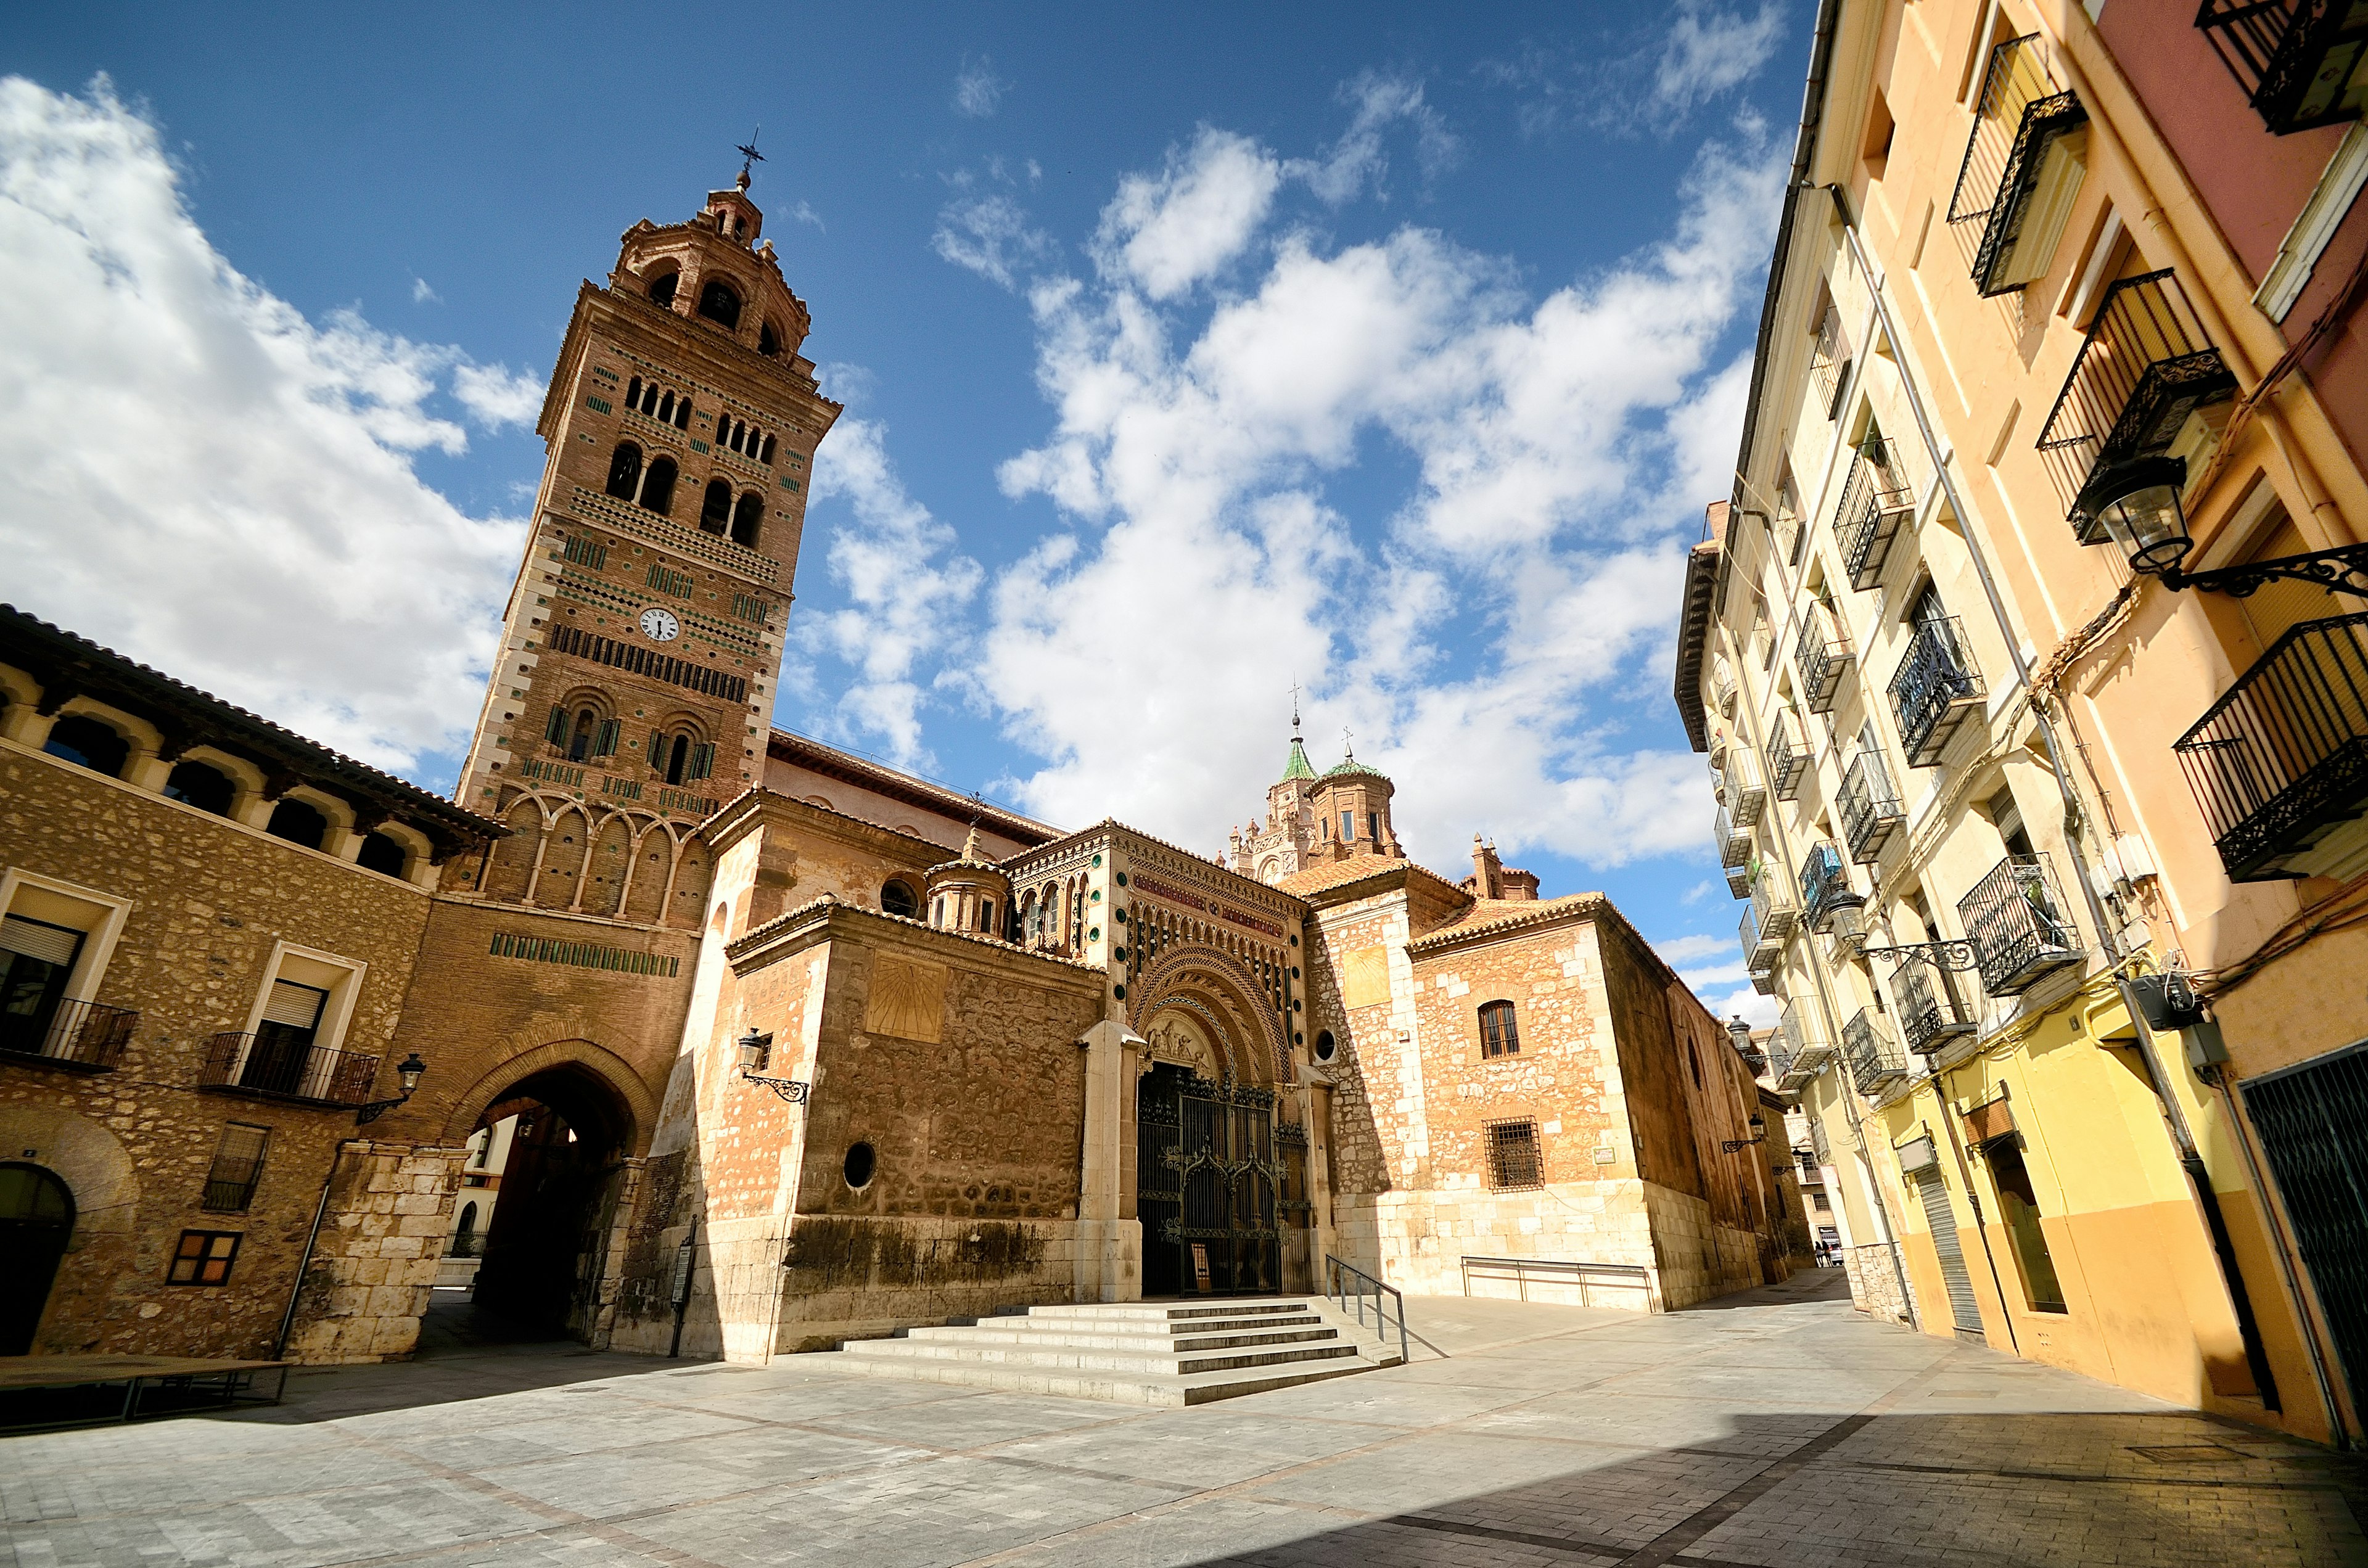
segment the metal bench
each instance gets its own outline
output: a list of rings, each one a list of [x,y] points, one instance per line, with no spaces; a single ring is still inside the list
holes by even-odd
[[[1661,1311],[1650,1269],[1644,1266],[1572,1261],[1531,1257],[1515,1258],[1464,1256],[1461,1258],[1463,1295],[1470,1296],[1473,1278],[1516,1280],[1521,1301],[1529,1301],[1529,1284],[1532,1278],[1562,1285],[1577,1284],[1582,1305],[1593,1305],[1591,1290],[1598,1286],[1609,1289],[1643,1291],[1646,1312]]]

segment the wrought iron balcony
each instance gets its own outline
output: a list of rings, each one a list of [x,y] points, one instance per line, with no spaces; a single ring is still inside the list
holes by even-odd
[[[1738,929],[1738,941],[1756,988],[1766,994],[1772,994],[1774,971],[1782,957],[1782,943],[1761,930],[1755,907],[1747,906],[1742,913]]]
[[[1722,865],[1728,868],[1743,867],[1748,862],[1753,849],[1752,835],[1748,830],[1737,826],[1727,808],[1722,804],[1716,814],[1714,836],[1720,851]]]
[[[1872,1097],[1892,1083],[1904,1079],[1908,1074],[1907,1062],[1885,1019],[1873,1007],[1866,1007],[1854,1016],[1844,1028],[1843,1051],[1852,1080],[1860,1093]]]
[[[1892,988],[1906,1048],[1919,1052],[1936,1052],[1949,1037],[1975,1031],[1978,1021],[1973,1005],[1965,994],[1967,984],[1956,974],[1918,955],[1911,955],[1892,973]]]
[[[2368,611],[2292,627],[2174,745],[2229,877],[2236,881],[2266,881],[2328,873],[2356,855],[2368,833],[2360,821],[2368,809]]]
[[[1726,881],[1732,898],[1740,899],[1748,897],[1752,874],[1750,863],[1747,862],[1724,868]]]
[[[1803,700],[1812,712],[1827,712],[1835,702],[1842,678],[1850,668],[1852,655],[1850,641],[1838,618],[1824,604],[1812,602],[1807,609],[1795,647],[1796,668],[1802,682]]]
[[[1734,715],[1738,694],[1737,682],[1731,665],[1723,654],[1714,659],[1709,684],[1714,710],[1722,717],[1732,719]]]
[[[2060,85],[2049,72],[2043,38],[2035,33],[2006,41],[1991,51],[1975,122],[1949,210],[1950,222],[1980,224],[1972,275],[1979,293],[1987,297],[2021,289],[2047,271],[2078,185],[2081,168],[2066,138],[2089,119],[2077,96]]]
[[[1782,877],[1763,870],[1755,879],[1751,889],[1752,909],[1764,936],[1780,943],[1792,935],[1797,920],[1797,908],[1790,888]]]
[[[1919,622],[1889,689],[1910,767],[1937,767],[1947,744],[1968,718],[1981,709],[1987,694],[1956,617]]]
[[[1957,906],[1965,938],[1972,946],[1985,992],[1994,996],[2019,994],[2052,971],[2084,960],[2085,949],[2043,855],[2009,856],[1989,873]]]
[[[1715,775],[1714,792],[1721,805],[1729,811],[1736,827],[1747,827],[1759,823],[1765,808],[1766,790],[1760,781],[1757,759],[1748,748],[1741,745],[1734,747],[1725,766]]]
[[[1801,725],[1789,709],[1780,709],[1773,716],[1768,731],[1768,781],[1777,800],[1788,801],[1793,800],[1811,761],[1811,754],[1804,739]]]
[[[1781,1044],[1782,1058],[1781,1069],[1775,1073],[1781,1091],[1793,1091],[1812,1081],[1832,1058],[1832,1047],[1825,1037],[1814,1008],[1796,998],[1783,1008],[1777,1034],[1771,1038],[1771,1066],[1776,1065],[1774,1054]]]
[[[1904,822],[1905,812],[1880,752],[1861,750],[1848,770],[1836,800],[1853,860],[1861,864],[1873,864]]]
[[[2135,460],[2171,453],[2189,420],[2197,411],[2234,396],[2237,383],[2170,270],[2165,269],[2116,282],[2108,291],[2037,441],[2038,449],[2061,464],[2077,493],[2069,517],[2080,543],[2092,545],[2108,540],[2092,494],[2101,482]]]
[[[1822,935],[1831,932],[1836,915],[1847,910],[1853,917],[1865,900],[1850,885],[1845,860],[1839,847],[1830,841],[1820,841],[1812,846],[1805,858],[1800,876],[1802,917],[1812,930]]]
[[[212,1037],[199,1072],[199,1087],[209,1091],[327,1107],[358,1107],[369,1100],[380,1058],[242,1032],[223,1032]]]
[[[2368,45],[2368,11],[2349,0],[2203,0],[2196,20],[2266,126],[2279,135],[2360,118],[2368,97],[2368,78],[2358,68]]]
[[[1839,394],[1847,383],[1851,353],[1839,307],[1830,303],[1819,324],[1812,367],[1823,409],[1828,418],[1833,417]]]
[[[1878,438],[1866,441],[1856,452],[1834,521],[1845,574],[1854,587],[1865,591],[1878,586],[1894,540],[1914,514],[1915,499],[1894,442]]]
[[[85,1001],[66,1000],[29,1013],[0,1012],[0,1057],[87,1073],[112,1071],[117,1065],[137,1023],[139,1012]]]

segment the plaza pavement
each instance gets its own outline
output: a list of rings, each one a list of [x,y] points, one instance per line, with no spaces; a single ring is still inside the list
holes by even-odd
[[[862,1568],[1166,1568],[1186,1564],[1628,1568],[1858,1564],[2368,1564],[2357,1461],[2003,1355],[1859,1319],[1829,1271],[1663,1316],[1492,1301],[1415,1298],[1408,1313],[1422,1343],[1409,1366],[1187,1409],[1152,1410],[861,1377],[811,1355],[757,1369],[487,1342],[443,1312],[428,1355],[410,1365],[302,1373],[279,1408],[0,1439],[7,1541],[20,1568],[188,1564],[859,1565]]]

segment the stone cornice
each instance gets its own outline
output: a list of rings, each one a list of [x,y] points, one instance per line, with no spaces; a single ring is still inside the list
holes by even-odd
[[[939,929],[925,923],[851,904],[826,893],[794,908],[725,945],[725,956],[736,973],[742,974],[838,936],[860,937],[940,950],[947,961],[973,969],[985,965],[1039,981],[1053,981],[1096,995],[1110,978],[1104,970],[1091,964],[1027,949],[995,937]]]

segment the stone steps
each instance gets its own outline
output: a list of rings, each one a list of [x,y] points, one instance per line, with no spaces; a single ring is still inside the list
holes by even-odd
[[[844,1366],[865,1373],[1011,1392],[1159,1405],[1194,1404],[1398,1364],[1397,1347],[1344,1333],[1308,1300],[1258,1300],[1232,1301],[1157,1302],[1042,1307],[967,1325],[917,1328],[895,1338],[848,1343],[837,1353]]]

